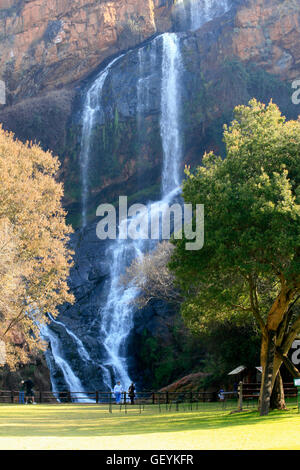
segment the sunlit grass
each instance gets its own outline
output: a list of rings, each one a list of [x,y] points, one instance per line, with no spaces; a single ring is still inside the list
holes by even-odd
[[[0,449],[137,449],[175,449],[180,450],[191,449],[300,449],[300,416],[295,404],[291,404],[289,410],[284,412],[271,412],[268,417],[261,418],[255,409],[236,414],[230,414],[230,411],[219,406],[201,406],[199,410],[180,407],[178,411],[173,407],[167,411],[163,405],[160,413],[158,407],[148,406],[140,413],[139,407],[133,408],[127,407],[127,414],[124,408],[114,407],[111,414],[107,405],[64,404],[56,405],[18,405],[2,404],[0,408]]]

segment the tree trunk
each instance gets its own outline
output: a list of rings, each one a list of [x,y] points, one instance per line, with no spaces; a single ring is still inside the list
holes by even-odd
[[[285,410],[286,408],[283,383],[280,371],[278,371],[273,388],[270,401],[270,408],[272,409]]]
[[[272,382],[273,376],[274,362],[276,347],[275,341],[276,339],[276,331],[268,330],[268,338],[263,338],[262,343],[262,365],[263,369],[262,382],[260,397],[260,415],[263,416],[268,415],[270,407],[270,402],[272,391]]]

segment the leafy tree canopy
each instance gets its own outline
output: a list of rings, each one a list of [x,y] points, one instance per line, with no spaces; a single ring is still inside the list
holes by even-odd
[[[275,104],[271,103],[267,106],[252,99],[247,106],[238,106],[235,110],[235,118],[229,127],[224,127],[224,138],[227,157],[223,160],[211,153],[205,155],[201,166],[193,173],[187,170],[187,178],[183,185],[183,194],[185,202],[205,205],[205,246],[200,252],[185,251],[185,240],[176,240],[176,248],[170,264],[185,299],[182,310],[187,322],[196,329],[204,328],[211,319],[234,318],[242,323],[245,316],[254,315],[263,335],[262,364],[266,363],[269,344],[269,332],[275,332],[274,342],[286,353],[300,326],[300,321],[295,310],[290,310],[297,297],[300,286],[299,238],[300,232],[300,191],[299,187],[300,173],[300,121],[287,121]],[[275,367],[272,384],[279,368]]]
[[[250,300],[260,300],[261,314],[266,314],[274,295],[280,288],[280,278],[295,286],[299,283],[300,266],[297,251],[299,244],[300,216],[299,193],[300,165],[300,121],[286,121],[275,104],[271,103],[267,107],[253,99],[248,106],[240,106],[235,109],[235,119],[229,127],[225,126],[224,137],[228,156],[223,160],[211,153],[204,156],[202,165],[194,174],[187,170],[187,178],[183,186],[183,194],[185,202],[205,205],[205,247],[199,252],[189,252],[185,250],[185,240],[176,241],[176,251],[170,267],[175,270],[181,289],[188,295],[184,311],[193,318],[194,305],[196,309],[196,319],[199,320],[199,305],[204,310],[215,315],[217,311],[232,313],[252,311]],[[248,297],[251,283],[258,288],[258,299]]]
[[[71,253],[67,246],[71,229],[65,223],[65,213],[61,204],[63,193],[63,186],[55,180],[60,166],[58,160],[49,152],[44,152],[39,146],[28,143],[24,144],[14,139],[13,134],[5,132],[0,126],[0,297],[0,340],[5,343],[7,365],[12,367],[21,362],[26,363],[31,355],[43,347],[39,332],[39,326],[47,321],[47,313],[57,315],[57,306],[65,302],[73,302],[73,297],[68,291],[67,280],[71,263]]]

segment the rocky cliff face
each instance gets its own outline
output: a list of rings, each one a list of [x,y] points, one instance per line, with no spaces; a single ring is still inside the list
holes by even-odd
[[[176,27],[176,3],[171,0],[130,0],[126,1],[114,0],[67,0],[63,1],[51,0],[2,0],[0,7],[0,77],[6,81],[9,102],[37,94],[41,91],[73,84],[87,76],[107,58],[136,45],[156,34]],[[268,72],[278,74],[284,79],[297,77],[300,58],[300,54],[298,46],[300,37],[299,2],[292,0],[236,0],[238,7],[231,30],[226,33],[225,41],[220,52],[224,55],[233,54],[242,60],[254,62],[264,67]]]
[[[242,61],[253,62],[262,67],[267,71],[273,74],[279,75],[283,79],[288,79],[299,78],[300,56],[299,44],[300,36],[300,5],[298,1],[290,0],[286,1],[268,0],[250,0],[238,9],[234,22],[234,28],[232,38],[232,53],[241,58]]]
[[[0,8],[0,74],[7,83],[9,100],[14,101],[22,97],[34,96],[42,90],[57,88],[74,83],[87,75],[106,58],[139,43],[160,31],[170,27],[169,16],[165,13],[168,9],[168,2],[155,0],[99,0],[90,1],[84,0],[2,0]]]
[[[6,128],[13,130],[22,140],[30,139],[40,141],[43,147],[51,149],[60,156],[62,163],[62,176],[66,185],[66,205],[70,212],[72,223],[78,224],[80,178],[79,173],[80,136],[81,130],[80,115],[84,93],[97,71],[119,52],[132,47],[132,53],[126,55],[110,75],[105,86],[104,121],[99,123],[99,132],[94,144],[94,154],[98,156],[92,163],[92,207],[104,200],[114,201],[116,195],[125,190],[127,194],[144,192],[146,197],[153,196],[157,188],[161,158],[161,149],[159,135],[159,95],[160,77],[157,70],[151,81],[148,108],[142,112],[143,125],[138,130],[137,90],[141,72],[138,45],[162,31],[177,29],[176,5],[170,0],[93,1],[81,0],[60,2],[37,0],[5,0],[0,6],[0,77],[6,81],[9,106],[0,108],[0,120]],[[298,109],[291,106],[291,80],[300,76],[299,52],[300,30],[300,4],[293,0],[234,0],[230,11],[224,16],[209,22],[197,31],[182,35],[182,49],[186,78],[183,124],[185,128],[185,160],[190,163],[198,162],[200,156],[207,147],[222,150],[221,134],[223,121],[230,119],[232,107],[255,96],[263,100],[274,98],[289,116],[296,116]],[[148,185],[144,185],[146,171]]]
[[[291,3],[289,8],[282,8],[281,1],[264,2],[253,0],[235,6],[225,15],[208,23],[197,31],[180,34],[181,49],[183,61],[183,101],[181,121],[185,140],[184,149],[185,159],[183,163],[198,164],[205,149],[223,153],[222,134],[222,125],[231,119],[234,106],[247,102],[253,97],[267,102],[272,98],[289,118],[296,118],[299,111],[291,102],[291,81],[300,71],[297,55],[297,38],[300,33],[299,22],[300,6]],[[108,200],[113,203],[120,194],[129,194],[135,202],[158,197],[162,150],[159,124],[160,114],[161,54],[161,42],[158,38],[125,55],[112,69],[106,80],[103,90],[102,113],[94,139],[90,170],[91,192],[90,206],[94,211],[98,204]],[[80,184],[75,172],[78,165],[79,146],[74,140],[72,157],[65,161],[64,169],[73,187],[76,180]],[[78,213],[77,195],[67,188],[70,213]],[[275,40],[275,29],[280,27],[280,20],[291,25]],[[78,124],[73,120],[73,134],[78,135]],[[252,22],[246,22],[246,13],[252,12]]]

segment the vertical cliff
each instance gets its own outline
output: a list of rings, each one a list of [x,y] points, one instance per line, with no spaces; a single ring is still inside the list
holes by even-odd
[[[170,27],[169,5],[167,1],[151,0],[63,0],[2,0],[0,8],[0,75],[7,83],[8,98],[11,102],[21,97],[35,96],[40,90],[55,88],[73,83],[87,75],[106,58],[135,45],[157,33]]]

